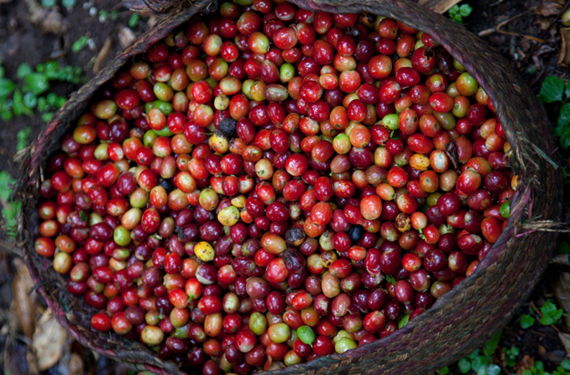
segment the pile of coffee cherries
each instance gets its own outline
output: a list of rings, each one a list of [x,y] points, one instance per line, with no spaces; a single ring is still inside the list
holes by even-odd
[[[432,306],[436,300],[472,274],[503,231],[517,180],[507,165],[510,146],[490,100],[472,76],[428,35],[391,19],[364,14],[333,14],[300,9],[289,3],[266,0],[241,0],[222,4],[217,15],[194,18],[117,73],[77,121],[77,126],[61,139],[61,149],[48,160],[38,212],[42,220],[34,247],[39,255],[53,259],[53,268],[68,279],[68,290],[95,309],[90,325],[97,331],[111,331],[150,346],[160,358],[173,360],[183,369],[202,368],[203,374],[246,374],[283,367],[350,350],[389,335]]]

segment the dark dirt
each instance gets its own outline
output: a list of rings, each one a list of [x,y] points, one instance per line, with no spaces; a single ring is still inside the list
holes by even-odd
[[[117,34],[127,23],[132,13],[124,8],[117,8],[118,0],[91,0],[90,6],[84,7],[85,2],[80,0],[71,12],[60,6],[57,8],[62,16],[67,31],[59,34],[42,33],[36,24],[30,22],[30,5],[35,0],[0,0],[0,57],[8,78],[15,79],[17,67],[24,61],[33,66],[54,59],[61,64],[84,67],[88,78],[93,77],[92,62],[108,36],[113,40],[113,48],[106,61],[110,60],[121,48]],[[568,78],[570,70],[556,65],[560,47],[559,25],[555,24],[548,28],[553,17],[542,17],[534,14],[535,10],[544,1],[538,0],[466,0],[473,8],[473,14],[465,20],[465,27],[476,35],[503,23],[503,33],[487,32],[483,39],[495,48],[519,70],[537,93],[543,78],[554,73],[563,78]],[[515,346],[520,349],[519,360],[525,355],[545,362],[547,371],[552,371],[566,354],[554,328],[538,324],[527,330],[520,329],[520,315],[530,313],[530,300],[537,306],[554,297],[552,287],[561,271],[570,271],[570,266],[550,266],[528,302],[505,329],[499,346],[507,348]],[[10,159],[16,151],[16,132],[27,127],[33,128],[32,137],[36,135],[43,124],[39,115],[32,117],[18,117],[8,122],[0,120],[0,170],[14,171],[14,166]],[[6,339],[6,330],[2,328],[0,332],[0,372],[19,374],[29,373],[26,364],[26,347],[22,340],[15,340],[6,357],[2,354]],[[0,251],[0,327],[7,325],[6,317],[11,301],[11,271],[9,257]],[[89,351],[77,349],[84,360],[84,373],[95,374],[114,374],[125,373],[124,369],[118,368],[114,362],[104,359],[96,359]],[[100,22],[97,15],[92,16],[88,13],[91,7],[108,11],[120,9],[116,21]],[[93,50],[86,47],[79,53],[71,53],[72,43],[85,34],[93,39],[95,46]],[[78,88],[70,84],[58,83],[52,86],[59,95],[68,95]],[[133,31],[138,35],[148,28],[146,14]],[[461,374],[455,363],[450,366],[451,374]],[[568,154],[562,151],[558,156],[558,161],[567,160]],[[59,373],[56,367],[44,372],[49,375]],[[540,43],[522,35],[543,39],[547,43]],[[562,331],[564,322],[560,321],[557,328]],[[559,8],[566,2],[559,0]]]
[[[0,3],[0,60],[6,71],[6,77],[15,77],[17,69],[22,62],[26,62],[32,66],[54,60],[63,65],[80,66],[86,73],[89,80],[93,75],[93,61],[107,38],[111,38],[113,47],[105,61],[109,61],[122,49],[118,36],[119,31],[126,26],[132,12],[125,8],[117,5],[121,2],[114,0],[105,0],[77,1],[77,5],[69,12],[61,4],[55,8],[63,17],[62,26],[66,29],[62,34],[43,33],[38,29],[38,25],[30,22],[30,8],[28,4],[37,0],[17,0],[6,4]],[[0,120],[0,170],[11,168],[9,159],[15,151],[16,133],[27,126],[33,127],[32,137],[36,135],[43,124],[40,115],[30,117],[17,117],[8,122]],[[77,53],[72,53],[71,47],[76,40],[85,34],[95,41],[93,51],[87,46]],[[102,23],[97,15],[90,15],[91,8],[108,12],[117,9],[118,13],[116,22],[109,19]],[[67,95],[80,87],[69,83],[53,82],[52,86],[59,95]],[[137,35],[147,29],[148,16],[144,16],[133,30]]]

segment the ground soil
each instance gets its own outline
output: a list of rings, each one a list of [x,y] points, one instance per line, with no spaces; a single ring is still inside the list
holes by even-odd
[[[14,79],[17,68],[21,63],[26,62],[33,66],[54,59],[62,64],[84,67],[88,78],[93,77],[92,62],[107,38],[111,38],[114,45],[107,62],[122,49],[117,34],[127,23],[132,13],[113,0],[91,0],[89,4],[79,0],[77,5],[69,12],[58,4],[58,9],[62,17],[65,32],[58,34],[41,32],[37,23],[31,22],[30,4],[34,0],[0,0],[0,60],[5,68],[7,77]],[[570,70],[556,65],[560,48],[560,39],[557,32],[558,24],[548,27],[554,16],[544,17],[536,15],[535,10],[544,2],[539,0],[466,0],[473,8],[473,14],[465,20],[465,28],[476,34],[484,32],[484,39],[510,61],[514,68],[518,69],[537,93],[544,77],[553,74],[568,79]],[[532,329],[520,329],[519,316],[529,312],[530,300],[539,306],[553,295],[552,286],[562,271],[570,271],[570,267],[557,265],[550,267],[526,304],[505,329],[500,346],[508,348],[516,345],[520,350],[520,359],[524,355],[544,361],[548,370],[552,370],[567,355],[554,327],[536,324]],[[0,170],[7,170],[14,174],[15,166],[11,159],[16,150],[16,135],[19,130],[31,127],[35,136],[44,125],[39,116],[27,117],[18,117],[11,121],[0,121]],[[8,328],[0,328],[0,374],[4,369],[17,374],[27,374],[25,340],[13,340],[8,353],[2,353],[8,332]],[[13,255],[0,251],[0,326],[6,327],[12,294]],[[93,374],[125,373],[124,369],[118,368],[113,362],[84,353],[84,358],[86,373]],[[84,34],[90,36],[94,42],[93,50],[86,48],[78,53],[71,53],[72,43]],[[90,8],[108,11],[115,9],[119,11],[117,19],[101,22],[98,16],[90,15]],[[62,95],[68,95],[78,87],[68,84],[55,84],[55,90]],[[133,30],[138,35],[148,28],[147,22],[149,18],[146,14]],[[569,155],[561,150],[557,161],[564,165]],[[502,30],[510,34],[484,31],[494,28],[504,22]],[[460,374],[457,365],[450,365],[451,374]],[[524,36],[543,39],[547,43],[539,43]],[[60,373],[58,369],[54,368],[45,372],[50,374]],[[562,321],[557,329],[564,329]]]

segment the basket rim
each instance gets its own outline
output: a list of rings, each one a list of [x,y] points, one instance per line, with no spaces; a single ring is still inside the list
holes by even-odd
[[[291,371],[312,368],[338,361],[353,358],[361,355],[363,350],[369,351],[389,343],[400,341],[402,337],[408,335],[418,326],[423,325],[433,319],[433,315],[445,304],[455,300],[460,291],[469,285],[465,282],[469,280],[473,283],[482,275],[484,271],[497,261],[496,256],[507,246],[509,241],[516,235],[520,228],[520,222],[523,217],[524,209],[532,200],[532,184],[528,183],[523,166],[521,166],[519,185],[512,200],[511,214],[507,222],[507,226],[501,235],[500,239],[491,249],[487,255],[481,262],[475,273],[441,297],[437,299],[433,306],[401,328],[385,338],[379,339],[372,343],[343,354],[333,354],[329,356],[317,359],[309,363],[301,364],[288,367]],[[437,33],[430,33],[434,40],[441,43],[448,51],[454,57],[465,66],[467,71],[471,72],[469,64],[464,63],[468,57],[457,55],[439,38]],[[42,130],[38,139],[51,133],[56,127],[61,126],[61,119],[54,115],[54,120],[50,121]],[[36,282],[40,281],[40,273],[28,254],[27,259],[28,268],[36,274],[37,278]],[[198,7],[198,12],[203,11],[213,3],[206,0],[202,0],[192,5]],[[311,2],[307,2],[303,0],[288,0],[303,9],[311,9]],[[48,298],[41,284],[38,288],[49,304],[59,309],[58,304]],[[31,171],[40,169],[43,161],[38,159],[34,165],[33,160],[29,167]],[[145,52],[132,49],[123,63],[127,63],[128,59]],[[169,28],[165,28],[158,33],[162,38],[177,26],[173,26]],[[329,3],[316,0],[312,2],[316,7],[325,7]],[[86,340],[79,340],[83,345],[85,341],[90,348],[99,352],[102,348],[96,348]],[[496,93],[481,85],[492,99]],[[386,16],[398,19],[396,14],[382,14],[378,11],[377,15]],[[519,142],[512,142],[515,154],[519,146]],[[502,121],[503,113],[497,109],[497,118]],[[70,326],[71,322],[65,317],[66,328],[71,331]],[[103,78],[102,71],[91,80]],[[175,11],[180,13],[190,12],[189,8]],[[60,115],[66,111],[66,106],[57,111]],[[142,35],[138,40],[143,40],[152,30]],[[401,3],[408,4],[408,0],[400,0]],[[71,96],[70,100],[79,94],[76,92]],[[512,135],[507,134],[507,138],[511,141]],[[386,0],[387,2],[398,3],[394,0]],[[275,370],[267,373],[275,373],[281,370]],[[215,8],[218,9],[218,3],[214,2]],[[28,253],[32,245],[28,243]],[[62,321],[58,318],[59,323],[63,325]],[[119,54],[115,60],[123,55]],[[363,4],[358,1],[354,4]]]

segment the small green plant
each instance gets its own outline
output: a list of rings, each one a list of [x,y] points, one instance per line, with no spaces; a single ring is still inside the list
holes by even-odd
[[[530,315],[526,314],[525,314],[521,316],[520,324],[522,329],[527,329],[533,326],[535,322],[535,318]]]
[[[545,375],[549,374],[544,372],[544,366],[543,362],[539,361],[536,361],[532,367],[530,368],[532,369],[525,370],[523,371],[523,375]]]
[[[27,127],[17,132],[17,150],[19,151],[28,146],[30,142],[30,137],[32,132],[32,128],[31,127]]]
[[[515,347],[511,347],[510,349],[504,348],[503,350],[505,354],[505,364],[509,367],[514,367],[516,363],[516,358],[519,354],[520,353],[519,348]]]
[[[459,5],[455,5],[451,8],[450,8],[448,12],[449,18],[453,21],[458,23],[461,24],[463,23],[463,18],[467,17],[471,14],[473,9],[472,8],[469,4],[464,4],[460,6]]]
[[[548,325],[555,324],[558,320],[562,318],[563,314],[563,308],[558,309],[556,305],[552,301],[547,301],[540,309],[542,316],[539,322],[544,325]]]
[[[75,0],[61,0],[61,5],[62,5],[69,10],[70,10],[76,5],[77,1]],[[57,4],[57,0],[42,0],[41,3],[44,8],[52,8]]]
[[[87,44],[89,39],[88,36],[84,35],[85,36],[82,36],[75,41],[72,46],[72,52],[76,53],[81,51]]]
[[[523,371],[522,375],[570,375],[570,360],[564,359],[560,364],[555,371],[552,372],[552,374],[544,371],[544,364],[540,361],[536,361],[533,366],[529,369]]]
[[[15,238],[17,233],[15,229],[16,225],[16,219],[21,207],[21,202],[17,201],[15,202],[11,201],[11,196],[13,189],[13,187],[16,182],[6,171],[0,171],[0,200],[1,212],[4,219],[4,223],[6,231],[4,232],[10,237]]]
[[[478,375],[499,375],[502,369],[497,365],[493,363],[493,355],[497,347],[502,334],[502,330],[484,344],[483,349],[478,349],[471,353],[469,356],[462,359],[458,362],[458,367],[463,374],[466,374],[473,370]]]
[[[108,20],[115,22],[118,18],[118,11],[116,10],[109,12],[105,10],[99,10],[98,15],[99,22],[104,23]]]
[[[140,20],[140,15],[137,13],[133,13],[129,19],[128,24],[128,26],[132,29],[136,27]]]
[[[554,128],[554,134],[558,137],[563,148],[567,148],[570,147],[570,103],[567,102],[570,97],[570,88],[565,81],[558,77],[554,76],[549,76],[544,80],[539,93],[538,98],[542,103],[552,104],[553,103],[562,105],[559,111],[555,112],[557,115],[556,123],[553,124]]]
[[[555,324],[561,319],[564,314],[563,309],[558,307],[551,301],[547,301],[540,309],[540,314],[540,318],[539,322],[543,325],[548,325]],[[520,322],[521,328],[526,329],[531,327],[535,324],[536,320],[534,317],[528,314],[522,314]]]
[[[65,103],[66,98],[50,91],[50,81],[57,81],[68,82],[77,85],[84,83],[86,79],[81,67],[63,66],[56,62],[51,61],[44,64],[39,64],[33,69],[28,63],[22,63],[18,68],[16,74],[16,82],[4,76],[4,69],[0,66],[0,119],[8,121],[18,116],[33,116],[36,109],[41,115],[44,121],[48,121],[52,116],[54,111]]]
[[[566,359],[561,362],[561,364],[557,368],[552,374],[553,375],[566,375],[570,374],[570,360]]]

